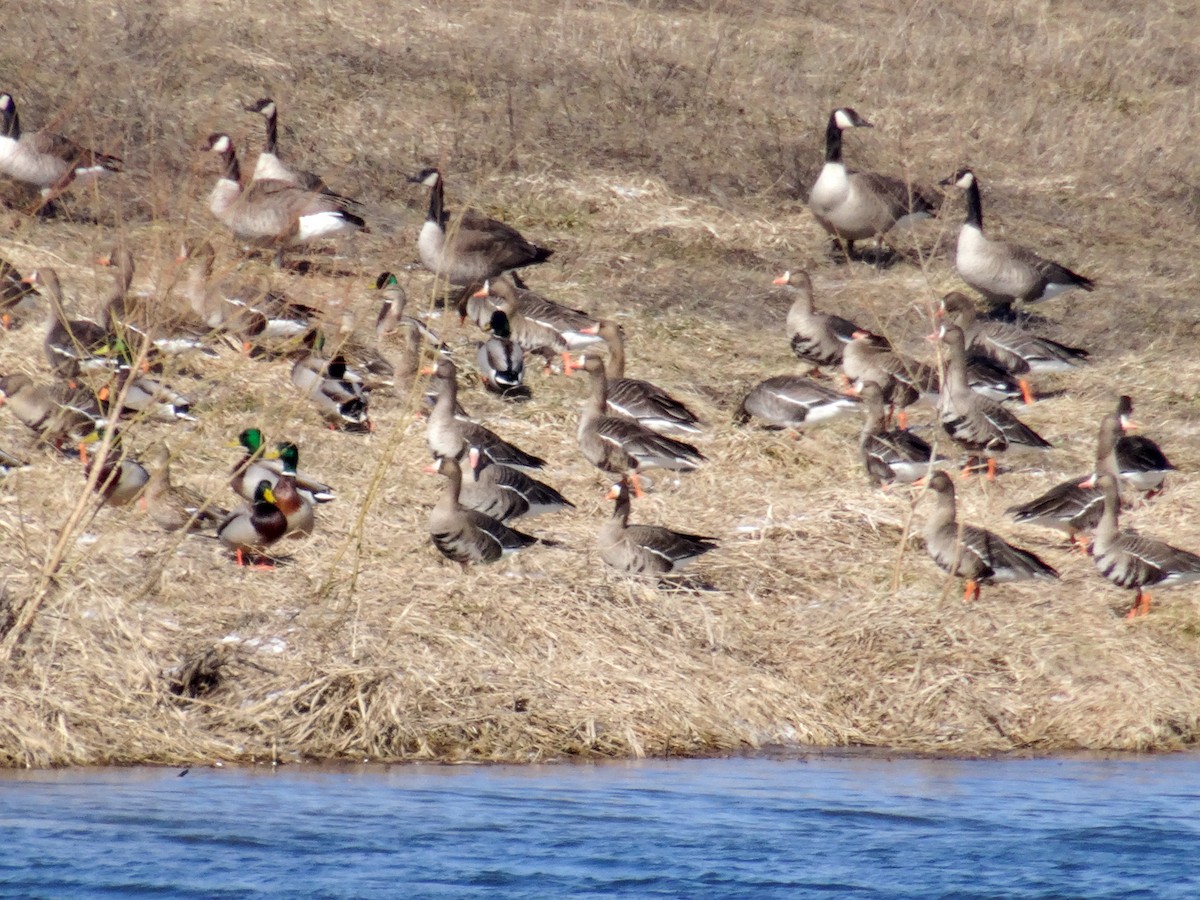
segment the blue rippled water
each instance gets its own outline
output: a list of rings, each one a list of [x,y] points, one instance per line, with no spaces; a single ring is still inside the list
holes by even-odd
[[[164,769],[0,773],[0,894],[7,897],[81,897],[314,898],[631,896],[636,897],[1108,897],[1200,897],[1200,830],[1195,819],[1200,790],[1200,757],[1180,755],[1136,758],[949,761],[825,756],[786,760],[764,758],[527,767],[365,767],[361,769],[193,770],[184,777]]]

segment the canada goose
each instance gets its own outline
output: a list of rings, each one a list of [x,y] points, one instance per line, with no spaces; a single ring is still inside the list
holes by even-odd
[[[936,506],[925,522],[923,534],[928,554],[940,568],[949,574],[966,579],[964,600],[978,600],[982,583],[1017,581],[1039,578],[1054,579],[1060,574],[1033,553],[1011,545],[992,532],[970,525],[959,525],[956,516],[955,490],[951,479],[943,472],[937,471],[930,477],[929,488],[935,495]]]
[[[23,374],[0,375],[0,406],[7,406],[20,421],[38,434],[41,440],[61,451],[66,443],[76,446],[90,433],[106,422],[94,394],[86,388],[71,388],[61,382],[51,387],[38,384]]]
[[[268,452],[267,457],[279,459],[282,466],[281,474],[272,486],[275,504],[284,514],[288,524],[287,536],[294,538],[311,536],[315,525],[314,504],[298,489],[297,470],[299,459],[299,451],[297,446],[290,442],[282,442],[272,451]]]
[[[244,450],[244,455],[233,468],[230,486],[235,493],[251,501],[259,481],[265,480],[273,487],[283,472],[283,463],[277,458],[267,459],[265,455],[266,450],[262,433],[259,428],[246,428],[239,434],[238,441],[228,445],[231,449],[240,448]],[[335,493],[332,487],[304,474],[293,472],[298,488],[309,502],[319,504],[335,500]]]
[[[468,469],[462,480],[460,501],[465,508],[474,509],[502,522],[521,517],[531,518],[540,515],[575,508],[573,504],[552,487],[533,478],[520,470],[494,463],[474,446],[468,451]]]
[[[991,454],[1004,451],[1011,444],[1019,444],[1041,449],[1053,446],[996,401],[971,390],[967,378],[965,350],[963,332],[956,326],[944,324],[939,327],[940,338],[946,347],[943,387],[938,403],[939,417],[943,429],[952,440],[970,453],[985,453],[989,480],[995,477],[995,459]]]
[[[586,459],[602,471],[617,474],[635,473],[647,468],[661,468],[678,472],[693,471],[706,461],[706,457],[692,445],[654,432],[636,420],[607,414],[607,382],[603,361],[597,356],[588,354],[583,366],[590,379],[591,392],[584,404],[577,431],[578,442]],[[640,487],[635,476],[634,487],[640,493]]]
[[[430,198],[427,216],[418,237],[418,248],[422,264],[437,276],[446,278],[451,284],[464,287],[496,277],[507,271],[545,262],[554,252],[529,242],[514,228],[469,209],[455,215],[448,214],[444,209],[444,180],[438,168],[427,168],[408,180],[430,187]]]
[[[598,540],[601,557],[606,564],[625,574],[669,575],[681,569],[700,556],[717,548],[718,542],[712,538],[675,531],[662,526],[638,524],[630,525],[631,500],[628,479],[624,474],[606,498],[615,500],[613,514],[600,530]]]
[[[479,346],[477,353],[477,367],[484,386],[490,391],[502,396],[522,390],[524,374],[524,355],[521,346],[513,340],[508,317],[504,310],[496,309],[491,315],[488,326],[491,336]]]
[[[17,270],[6,260],[0,258],[0,329],[9,330],[20,323],[19,317],[32,311],[39,295],[35,288],[23,278]]]
[[[772,428],[799,428],[824,422],[845,414],[858,407],[860,399],[839,392],[801,376],[783,375],[766,379],[752,388],[742,400],[734,417],[735,424],[745,425],[752,416],[763,420]]]
[[[876,484],[885,487],[891,484],[909,484],[927,475],[932,465],[943,458],[935,455],[929,444],[910,430],[902,429],[887,430],[885,426],[886,410],[882,389],[874,382],[866,382],[859,394],[866,410],[866,417],[859,441],[860,455],[869,478]]]
[[[82,457],[89,474],[94,468],[99,467],[99,475],[93,489],[101,494],[107,504],[113,506],[124,506],[139,498],[150,479],[149,473],[139,460],[122,448],[121,433],[113,429],[108,451],[104,457],[96,456],[89,461],[86,456]],[[83,438],[81,446],[104,441],[106,426],[97,429]]]
[[[847,255],[852,255],[854,242],[875,237],[878,249],[882,248],[884,234],[904,218],[927,218],[935,214],[935,205],[912,186],[898,179],[871,172],[856,172],[848,170],[842,161],[842,131],[850,127],[874,127],[853,109],[845,107],[833,110],[827,124],[825,144],[825,163],[811,189],[808,204],[819,224],[838,242],[845,242]]]
[[[72,320],[67,317],[60,281],[54,269],[39,269],[26,278],[30,284],[43,286],[48,302],[47,332],[43,344],[45,355],[53,373],[60,378],[74,379],[83,371],[114,370],[119,361],[111,352],[111,335],[109,329],[99,323],[85,319]]]
[[[429,527],[432,542],[443,556],[460,564],[465,571],[470,564],[493,562],[504,556],[538,542],[537,538],[515,530],[491,517],[477,511],[464,508],[460,502],[462,474],[458,461],[452,458],[442,457],[437,461],[436,468],[446,479],[444,493],[430,512]]]
[[[150,475],[143,496],[149,516],[165,531],[172,532],[181,530],[196,531],[216,527],[229,515],[228,511],[207,500],[194,489],[172,483],[170,471],[170,448],[161,442],[152,447],[145,456],[143,464]]]
[[[598,325],[597,334],[608,346],[608,359],[605,367],[608,409],[614,414],[634,419],[654,431],[665,434],[677,433],[700,434],[702,422],[687,406],[660,387],[648,381],[625,377],[625,359],[623,330],[618,323],[603,319]]]
[[[814,308],[811,278],[806,271],[787,271],[772,282],[783,287],[788,295],[794,298],[787,314],[786,323],[792,351],[798,358],[815,366],[837,366],[841,364],[845,347],[852,339],[854,333],[862,330],[852,322],[840,316],[816,312]]]
[[[320,177],[311,172],[291,168],[282,162],[277,151],[278,126],[277,119],[278,114],[276,102],[270,98],[261,98],[253,103],[242,105],[245,111],[259,113],[265,119],[265,142],[262,150],[257,158],[250,182],[273,180],[293,183],[307,191],[317,193],[347,208],[361,208],[361,202],[332,191]]]
[[[87,179],[119,171],[122,163],[120,158],[91,150],[80,146],[62,135],[46,131],[26,132],[22,130],[13,97],[7,93],[2,93],[0,100],[0,173],[38,188],[45,206],[75,179]]]
[[[906,408],[921,399],[935,403],[941,387],[937,372],[932,367],[895,352],[890,342],[882,336],[863,330],[853,332],[852,339],[845,347],[842,360],[843,373],[852,386],[860,389],[864,383],[873,382],[879,385],[891,409],[899,411],[898,419],[901,429],[907,426]]]
[[[268,567],[274,563],[263,555],[263,550],[283,537],[288,529],[287,517],[274,503],[275,498],[270,482],[264,480],[255,485],[254,500],[232,512],[218,527],[217,536],[226,546],[235,551],[235,557],[239,567],[253,563],[257,566]]]
[[[997,307],[1008,308],[1015,299],[1030,303],[1048,299],[1068,290],[1079,288],[1091,292],[1094,288],[1093,281],[1068,269],[1060,264],[1043,258],[1027,248],[1008,242],[988,239],[984,234],[979,183],[976,175],[969,169],[960,169],[954,176],[943,181],[942,185],[952,185],[965,191],[967,213],[957,239],[955,265],[960,277]]]
[[[243,189],[240,180],[240,168],[231,139],[226,134],[216,133],[209,136],[205,149],[218,155],[222,163],[222,171],[210,195],[209,207],[214,216],[231,231],[235,239],[275,250],[275,265],[281,267],[284,249],[341,234],[352,233],[366,228],[366,222],[332,198],[311,192],[290,182],[274,180],[255,181]]]

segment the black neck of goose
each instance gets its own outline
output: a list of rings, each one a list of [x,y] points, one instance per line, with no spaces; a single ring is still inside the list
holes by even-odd
[[[841,162],[842,152],[842,131],[838,126],[835,114],[830,117],[827,127],[826,134],[826,138],[825,161],[835,163]]]
[[[277,156],[277,111],[272,110],[271,114],[265,117],[266,123],[266,134],[263,152]]]
[[[224,169],[223,177],[236,183],[240,184],[240,168],[236,153],[232,147],[231,147],[222,154],[222,161]]]
[[[965,224],[970,225],[982,230],[983,224],[980,189],[976,180],[972,179],[970,186],[966,190],[966,215]]]
[[[3,130],[4,136],[8,137],[14,140],[20,140],[21,132],[19,117],[14,103],[10,100],[4,115]]]
[[[443,222],[444,212],[443,207],[444,199],[442,178],[439,175],[430,190],[430,198],[427,216],[427,220],[435,223],[440,226]]]

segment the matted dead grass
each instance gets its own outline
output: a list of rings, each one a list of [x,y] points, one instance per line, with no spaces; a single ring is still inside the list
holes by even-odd
[[[273,573],[237,571],[214,540],[163,534],[137,509],[96,508],[77,464],[28,447],[29,434],[0,408],[0,446],[30,453],[33,466],[0,484],[0,629],[10,635],[0,680],[0,762],[16,765],[318,758],[542,761],[569,755],[703,754],[774,745],[871,745],[950,753],[1189,747],[1200,733],[1200,591],[1163,591],[1150,617],[1130,626],[1119,617],[1129,600],[1047,532],[1011,527],[1003,508],[1089,466],[1097,419],[1123,391],[1181,471],[1161,498],[1127,516],[1130,524],[1198,549],[1196,291],[1200,226],[1194,73],[1200,66],[1200,28],[1185,8],[1042,3],[789,4],[641,3],[402,5],[353,2],[298,8],[289,3],[43,4],[14,0],[6,16],[23,40],[0,47],[0,62],[27,128],[51,125],[126,159],[128,172],[70,203],[75,219],[41,222],[7,210],[0,254],[22,269],[56,266],[76,308],[92,309],[110,281],[90,260],[120,235],[138,249],[137,289],[168,291],[179,238],[209,235],[248,277],[274,277],[299,299],[373,320],[372,281],[382,268],[401,272],[413,308],[433,309],[433,280],[412,264],[426,194],[403,180],[426,162],[444,167],[450,208],[473,203],[557,250],[529,280],[540,291],[624,323],[633,372],[676,390],[711,424],[700,444],[712,464],[682,479],[661,477],[634,517],[720,537],[687,589],[669,590],[615,576],[601,566],[594,535],[609,512],[603,478],[581,458],[573,438],[584,381],[531,375],[534,402],[507,406],[464,383],[463,402],[485,423],[551,461],[546,476],[580,508],[527,526],[564,544],[463,574],[435,554],[424,521],[441,485],[420,471],[428,456],[411,394],[373,397],[373,435],[331,434],[288,384],[289,362],[189,361],[169,378],[195,401],[195,424],[131,424],[125,440],[135,452],[165,437],[176,455],[175,477],[229,505],[227,441],[250,424],[301,444],[301,468],[335,484],[340,499],[319,509],[316,536],[287,546],[293,561]],[[821,307],[849,315],[922,356],[932,301],[957,283],[946,256],[962,214],[955,196],[942,219],[899,239],[917,261],[884,271],[833,262],[802,200],[820,164],[823,121],[838,104],[852,104],[878,127],[847,136],[847,160],[932,183],[966,162],[981,175],[988,231],[1025,242],[1097,279],[1099,290],[1044,305],[1051,331],[1095,350],[1096,365],[1053,382],[1068,395],[1021,413],[1057,447],[1047,455],[1012,454],[1012,474],[960,488],[961,514],[1043,554],[1064,573],[1061,583],[992,587],[968,607],[912,537],[925,514],[907,493],[870,490],[857,465],[855,419],[793,439],[729,424],[742,392],[762,377],[797,370],[781,330],[787,306],[768,281],[787,266],[811,269]],[[276,275],[233,254],[204,208],[215,169],[195,148],[208,132],[228,129],[247,163],[261,140],[261,123],[238,104],[269,92],[280,101],[283,154],[367,202],[373,233],[345,243],[336,262],[354,277]],[[38,323],[0,336],[0,369],[46,377]],[[440,317],[431,322],[463,351],[478,336]]]

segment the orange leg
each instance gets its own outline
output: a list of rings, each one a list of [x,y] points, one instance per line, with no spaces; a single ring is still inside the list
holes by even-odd
[[[1025,379],[1019,379],[1018,383],[1020,387],[1025,405],[1032,405],[1034,402],[1034,397],[1031,387]]]
[[[1150,606],[1151,598],[1149,594],[1139,589],[1133,605],[1125,617],[1128,619],[1133,619],[1142,616],[1148,615]]]
[[[12,318],[9,313],[5,312],[0,317],[0,325],[3,325],[4,330],[8,330],[11,328]]]
[[[908,430],[908,423],[907,414],[905,409],[900,409],[896,415],[896,419],[899,430]]]
[[[996,468],[997,468],[995,459],[989,457],[987,461],[987,479],[993,482],[996,478]]]
[[[970,602],[974,600],[978,600],[980,595],[980,585],[974,580],[968,580],[965,585],[964,592],[964,602]]]
[[[640,476],[636,473],[632,473],[630,476],[630,481],[633,487],[635,498],[642,498],[646,495],[641,484]]]
[[[242,549],[238,548],[235,553],[236,564],[240,567],[244,567],[246,564],[243,553]]]

